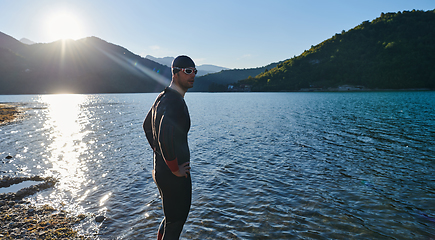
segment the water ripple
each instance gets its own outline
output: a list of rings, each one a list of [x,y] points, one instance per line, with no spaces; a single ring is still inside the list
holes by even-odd
[[[433,107],[434,92],[389,92],[383,93],[246,93],[218,94],[190,93],[185,96],[193,120],[189,137],[192,160],[193,198],[191,211],[181,239],[435,239],[435,210],[433,202],[435,198],[435,111]],[[0,96],[0,101],[23,102],[32,107],[23,121],[1,127],[0,156],[13,155],[14,159],[1,165],[2,175],[65,174],[62,184],[31,197],[38,204],[49,203],[76,213],[107,216],[101,225],[90,220],[80,225],[82,233],[97,233],[99,238],[139,239],[154,238],[159,224],[163,217],[160,197],[151,176],[152,166],[152,155],[141,128],[142,121],[157,94],[80,95],[70,109],[79,109],[69,122],[75,131],[64,130],[64,138],[50,115],[53,110],[49,100],[40,96]],[[70,163],[70,167],[61,164]]]

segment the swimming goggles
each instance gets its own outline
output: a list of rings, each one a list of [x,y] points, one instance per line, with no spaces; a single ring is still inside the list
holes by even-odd
[[[194,72],[196,76],[197,73],[197,69],[195,68],[190,67],[192,68],[186,68],[172,67],[172,68],[183,71],[185,73],[189,75],[193,73]]]

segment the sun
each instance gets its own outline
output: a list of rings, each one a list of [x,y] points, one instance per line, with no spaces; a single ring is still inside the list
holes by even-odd
[[[67,12],[59,12],[52,15],[47,19],[47,31],[50,38],[55,41],[62,39],[71,39],[76,40],[83,37],[83,29],[80,20],[75,16],[71,13]]]

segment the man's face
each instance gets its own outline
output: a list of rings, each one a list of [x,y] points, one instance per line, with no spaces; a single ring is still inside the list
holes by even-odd
[[[193,87],[194,81],[196,75],[193,71],[191,74],[187,74],[183,71],[178,71],[174,76],[174,80],[177,85],[185,91],[189,90],[188,89]]]

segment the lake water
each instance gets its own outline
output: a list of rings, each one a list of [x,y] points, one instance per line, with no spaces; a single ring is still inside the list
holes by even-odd
[[[189,135],[193,186],[192,208],[181,239],[435,239],[435,92],[364,92],[360,93],[186,93],[186,101],[191,115],[192,125]],[[0,139],[1,175],[18,176],[36,175],[57,177],[59,181],[54,188],[40,192],[30,198],[34,204],[48,204],[75,214],[86,213],[89,217],[78,226],[81,233],[90,234],[102,239],[154,239],[163,215],[157,189],[152,179],[152,154],[142,130],[142,122],[157,94],[48,95],[0,96],[0,102],[20,103],[28,109],[23,119],[0,127]],[[101,215],[107,216],[105,222],[97,223],[92,218]],[[9,154],[13,159],[4,159]]]

